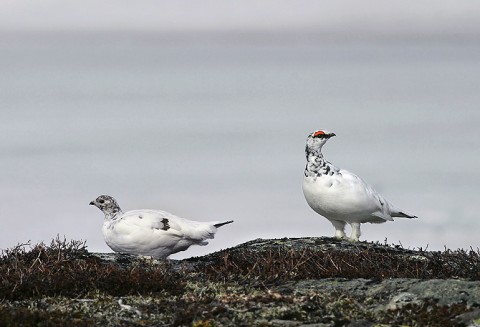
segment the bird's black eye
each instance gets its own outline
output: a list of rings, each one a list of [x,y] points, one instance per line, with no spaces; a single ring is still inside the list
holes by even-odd
[[[103,204],[105,201],[106,200],[100,199],[97,201],[101,204]]]

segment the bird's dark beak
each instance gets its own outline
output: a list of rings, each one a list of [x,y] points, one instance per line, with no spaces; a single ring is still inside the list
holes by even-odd
[[[88,204],[91,205],[95,205],[95,203],[96,202],[92,201]]]
[[[329,136],[329,138],[337,135],[335,133],[331,133],[327,136]]]

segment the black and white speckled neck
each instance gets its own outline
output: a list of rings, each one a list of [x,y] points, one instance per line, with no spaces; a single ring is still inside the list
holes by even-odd
[[[310,146],[307,144],[305,151],[307,162],[304,173],[304,177],[313,177],[315,178],[324,175],[333,175],[338,173],[338,169],[329,162],[325,160],[321,151],[321,147]]]
[[[118,207],[119,208],[114,208],[112,212],[105,212],[104,210],[105,218],[105,219],[109,219],[114,221],[118,219],[123,213],[121,209]]]

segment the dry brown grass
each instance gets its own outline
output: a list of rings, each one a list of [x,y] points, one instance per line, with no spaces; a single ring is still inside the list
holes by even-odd
[[[450,278],[462,278],[472,280],[480,280],[480,252],[472,250],[448,250],[441,252],[415,251],[405,250],[383,246],[360,246],[352,245],[347,249],[318,249],[310,247],[294,248],[287,246],[277,246],[263,249],[235,248],[216,253],[209,257],[209,264],[204,266],[202,271],[208,279],[217,281],[238,280],[250,280],[271,283],[304,279],[339,278],[362,278],[379,280],[389,278],[445,279]]]
[[[462,278],[472,280],[480,280],[480,252],[472,250],[461,250],[437,252],[404,250],[392,247],[375,245],[348,245],[348,248],[320,249],[313,247],[303,247],[295,248],[281,245],[252,248],[243,245],[215,253],[202,258],[188,260],[201,262],[189,270],[174,268],[169,261],[152,264],[147,260],[137,260],[124,265],[113,262],[107,262],[90,255],[86,249],[84,242],[62,240],[57,238],[48,245],[41,243],[34,246],[27,244],[21,244],[11,249],[4,250],[0,258],[0,299],[18,299],[31,297],[60,295],[69,296],[81,296],[92,291],[98,291],[113,295],[148,294],[154,292],[181,292],[183,287],[192,277],[209,281],[260,283],[264,284],[303,279],[342,278],[365,278],[369,279],[404,278],[433,279]]]
[[[38,244],[27,250],[28,244],[21,244],[11,249],[4,250],[0,258],[0,298],[12,300],[32,297],[51,296],[61,295],[66,296],[82,296],[90,292],[102,292],[113,295],[141,294],[147,292],[171,291],[175,292],[181,289],[182,284],[177,281],[178,273],[174,271],[169,263],[165,262],[155,265],[150,265],[145,261],[139,261],[137,265],[123,266],[114,263],[104,262],[99,259],[89,255],[84,242],[78,241],[67,241],[56,238],[48,246],[43,243]]]
[[[410,304],[399,310],[387,310],[380,316],[374,316],[361,299],[337,289],[331,293],[321,291],[304,295],[270,292],[270,289],[281,289],[291,281],[308,279],[341,278],[351,279],[362,278],[378,280],[393,278],[445,279],[452,278],[480,280],[480,250],[462,250],[433,252],[420,249],[415,251],[377,243],[351,243],[325,238],[270,240],[257,240],[203,257],[188,259],[182,262],[156,261],[114,255],[115,260],[109,261],[88,253],[84,242],[56,238],[48,245],[41,243],[36,245],[22,244],[2,252],[0,256],[0,326],[35,325],[63,326],[67,323],[72,326],[104,325],[114,318],[116,325],[135,326],[143,324],[135,314],[119,313],[118,298],[133,295],[128,301],[137,301],[135,307],[143,313],[142,319],[147,325],[163,323],[175,326],[205,325],[212,324],[234,325],[243,322],[247,325],[254,323],[258,312],[262,312],[264,321],[271,319],[282,319],[331,324],[341,326],[360,319],[398,325],[438,326],[443,325],[464,326],[452,321],[453,317],[473,309],[464,303],[447,306],[441,306],[427,301],[420,304]],[[75,310],[72,306],[79,308],[83,297],[93,302],[90,311]],[[50,304],[63,302],[68,312]],[[100,316],[92,316],[99,311]]]

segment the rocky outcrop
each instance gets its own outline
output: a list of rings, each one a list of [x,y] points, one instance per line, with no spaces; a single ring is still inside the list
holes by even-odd
[[[0,303],[0,325],[4,326],[45,324],[51,326],[68,324],[74,326],[102,325],[109,326],[343,326],[480,326],[480,256],[478,251],[465,250],[436,252],[406,249],[401,246],[365,242],[355,243],[328,238],[300,238],[294,239],[256,240],[205,256],[169,262],[118,254],[95,254],[55,245],[53,250],[46,247],[25,253],[10,252],[1,262],[3,271],[10,273],[20,266],[25,281],[34,277],[39,279],[36,292],[16,293],[25,285],[2,283],[3,299]],[[64,285],[70,289],[40,287],[47,279],[54,285]],[[70,278],[66,284],[64,278]]]

